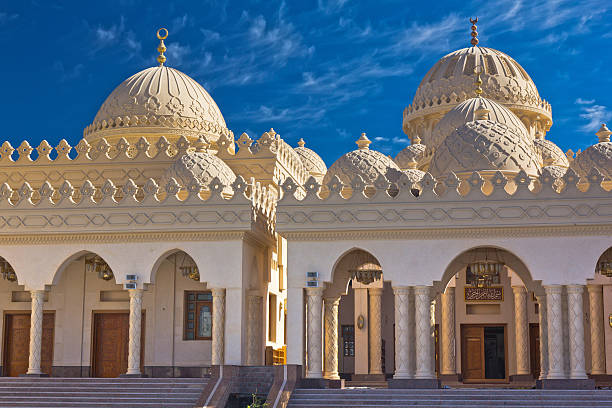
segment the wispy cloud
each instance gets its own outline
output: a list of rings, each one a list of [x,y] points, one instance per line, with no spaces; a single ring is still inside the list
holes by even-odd
[[[581,130],[585,132],[596,132],[602,124],[611,120],[612,118],[612,111],[606,106],[596,104],[594,100],[586,100],[581,98],[575,99],[575,104],[579,106],[581,112],[578,116],[587,122],[581,126]]]
[[[60,82],[64,82],[80,77],[83,71],[84,67],[82,63],[69,67],[65,67],[61,61],[55,61],[52,66],[54,70],[59,73],[59,78]]]

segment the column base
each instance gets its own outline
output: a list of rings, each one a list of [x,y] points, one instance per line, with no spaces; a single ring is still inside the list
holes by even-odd
[[[597,387],[598,386],[603,386],[612,387],[612,375],[606,374],[593,374],[588,376],[595,381]]]
[[[299,380],[299,388],[316,389],[343,389],[345,385],[345,379],[335,379],[313,378],[303,378]]]
[[[379,382],[387,380],[385,374],[352,374],[351,379],[351,381],[358,382]]]
[[[129,374],[125,373],[127,374],[122,374],[118,377],[121,378],[148,378],[148,375],[142,373],[134,374]]]
[[[440,382],[450,382],[448,383],[455,382],[461,382],[462,378],[460,374],[442,374],[438,376],[440,377],[438,378],[442,381]]]
[[[27,374],[22,374],[18,377],[30,377],[34,378],[49,377],[49,374],[43,373],[25,373]]]
[[[536,389],[555,389],[578,390],[588,390],[595,389],[595,380],[591,379],[545,379],[541,380],[536,380]]]
[[[387,382],[388,388],[393,389],[438,389],[442,386],[440,380],[436,378],[437,379],[389,379]]]
[[[534,380],[533,376],[530,374],[517,374],[515,375],[510,375],[510,382],[530,382]]]

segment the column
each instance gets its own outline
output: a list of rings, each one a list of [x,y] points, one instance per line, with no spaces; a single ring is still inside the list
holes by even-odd
[[[261,358],[261,349],[260,344],[262,335],[260,323],[262,320],[262,306],[263,298],[257,294],[248,296],[248,305],[247,348],[247,365],[259,365]]]
[[[535,296],[539,306],[538,308],[539,326],[540,352],[540,372],[539,379],[542,380],[547,378],[548,370],[548,346],[547,315],[546,296],[544,295]]]
[[[325,328],[324,377],[330,379],[339,379],[338,370],[338,308],[340,300],[340,297],[326,297],[324,300],[324,328]]]
[[[142,303],[143,289],[128,289],[130,300],[129,327],[128,356],[128,362],[127,375],[140,375],[141,373],[140,366],[141,368],[141,336],[142,314]]]
[[[434,329],[431,318],[431,288],[427,286],[415,286],[415,315],[416,359],[416,369],[415,378],[420,379],[434,379],[434,358],[433,341]]]
[[[585,360],[584,331],[583,293],[584,289],[584,285],[567,285],[568,305],[569,344],[570,356],[570,379],[586,379]]]
[[[530,375],[529,347],[528,316],[527,311],[527,289],[523,286],[513,286],[515,309],[515,339],[516,365],[517,363],[516,372],[517,375]]]
[[[31,308],[31,322],[30,333],[29,356],[29,365],[27,373],[29,375],[42,375],[41,366],[42,332],[44,300],[45,290],[33,290],[30,292],[32,301]]]
[[[455,324],[455,287],[447,287],[445,292],[441,296],[441,342],[442,349],[441,374],[446,375],[455,375],[456,373]]]
[[[322,298],[323,288],[306,288],[307,296],[307,365],[306,378],[322,378],[322,323],[321,319],[322,305]]]
[[[558,285],[545,286],[547,308],[548,338],[548,356],[549,367],[547,379],[565,379],[564,364],[564,344],[562,322],[562,286]]]
[[[602,375],[606,374],[604,340],[603,313],[603,289],[602,285],[588,285],[587,287],[589,295],[590,317],[591,356],[591,375]]]
[[[395,298],[395,370],[394,379],[410,379],[415,376],[411,369],[412,363],[412,356],[410,352],[410,343],[414,341],[414,316],[410,307],[410,287],[393,287]]]
[[[213,304],[212,345],[212,365],[223,365],[225,360],[224,358],[225,338],[225,296],[226,290],[223,288],[212,288]]]
[[[369,298],[369,338],[370,374],[383,374],[382,369],[382,300],[383,288],[368,288]]]

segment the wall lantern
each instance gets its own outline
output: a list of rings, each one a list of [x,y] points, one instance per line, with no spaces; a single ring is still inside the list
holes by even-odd
[[[1,258],[0,259],[0,273],[3,279],[4,279],[10,282],[15,282],[17,281],[17,277],[14,270],[10,264],[5,260]]]
[[[111,280],[115,277],[111,269],[105,261],[99,256],[95,255],[95,256],[85,259],[86,272],[91,273],[97,273],[99,278],[109,282]]]
[[[477,259],[483,255],[475,251],[473,262],[469,263],[466,269],[466,275],[472,279],[465,279],[476,287],[490,287],[493,283],[497,283],[498,278],[505,265],[500,258],[498,250],[494,249],[493,250],[485,249],[484,252],[484,258]]]

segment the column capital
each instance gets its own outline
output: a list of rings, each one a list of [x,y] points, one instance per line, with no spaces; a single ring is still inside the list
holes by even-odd
[[[536,294],[535,296],[537,303],[541,306],[543,306],[546,302],[546,294],[539,294],[541,295]]]
[[[456,290],[456,288],[452,286],[447,286],[449,287],[446,287],[443,293],[443,294],[450,295],[454,295]]]
[[[589,284],[587,285],[586,285],[589,293],[594,292],[594,293],[601,292],[603,289],[603,285],[601,284]]]
[[[572,284],[566,286],[568,294],[569,293],[578,294],[582,294],[584,291],[584,286],[586,285]]]
[[[561,285],[545,285],[542,287],[544,287],[546,294],[561,294],[562,292],[563,286]]]
[[[320,296],[322,297],[324,289],[323,287],[307,287],[309,288],[305,288],[308,296]]]
[[[518,286],[512,286],[512,289],[515,294],[522,294],[527,293],[527,290],[525,286],[521,285],[516,285]]]
[[[392,287],[394,294],[399,295],[409,295],[410,291],[411,288],[408,286],[396,286]]]
[[[414,289],[415,294],[418,295],[424,295],[431,296],[432,291],[432,287],[430,286],[415,286]]]
[[[370,296],[382,296],[384,291],[384,289],[382,288],[368,288],[368,292]]]
[[[214,297],[218,297],[225,296],[226,290],[225,288],[211,288],[212,296]]]
[[[46,292],[46,290],[31,290],[30,293],[32,299],[38,299],[43,298]]]

